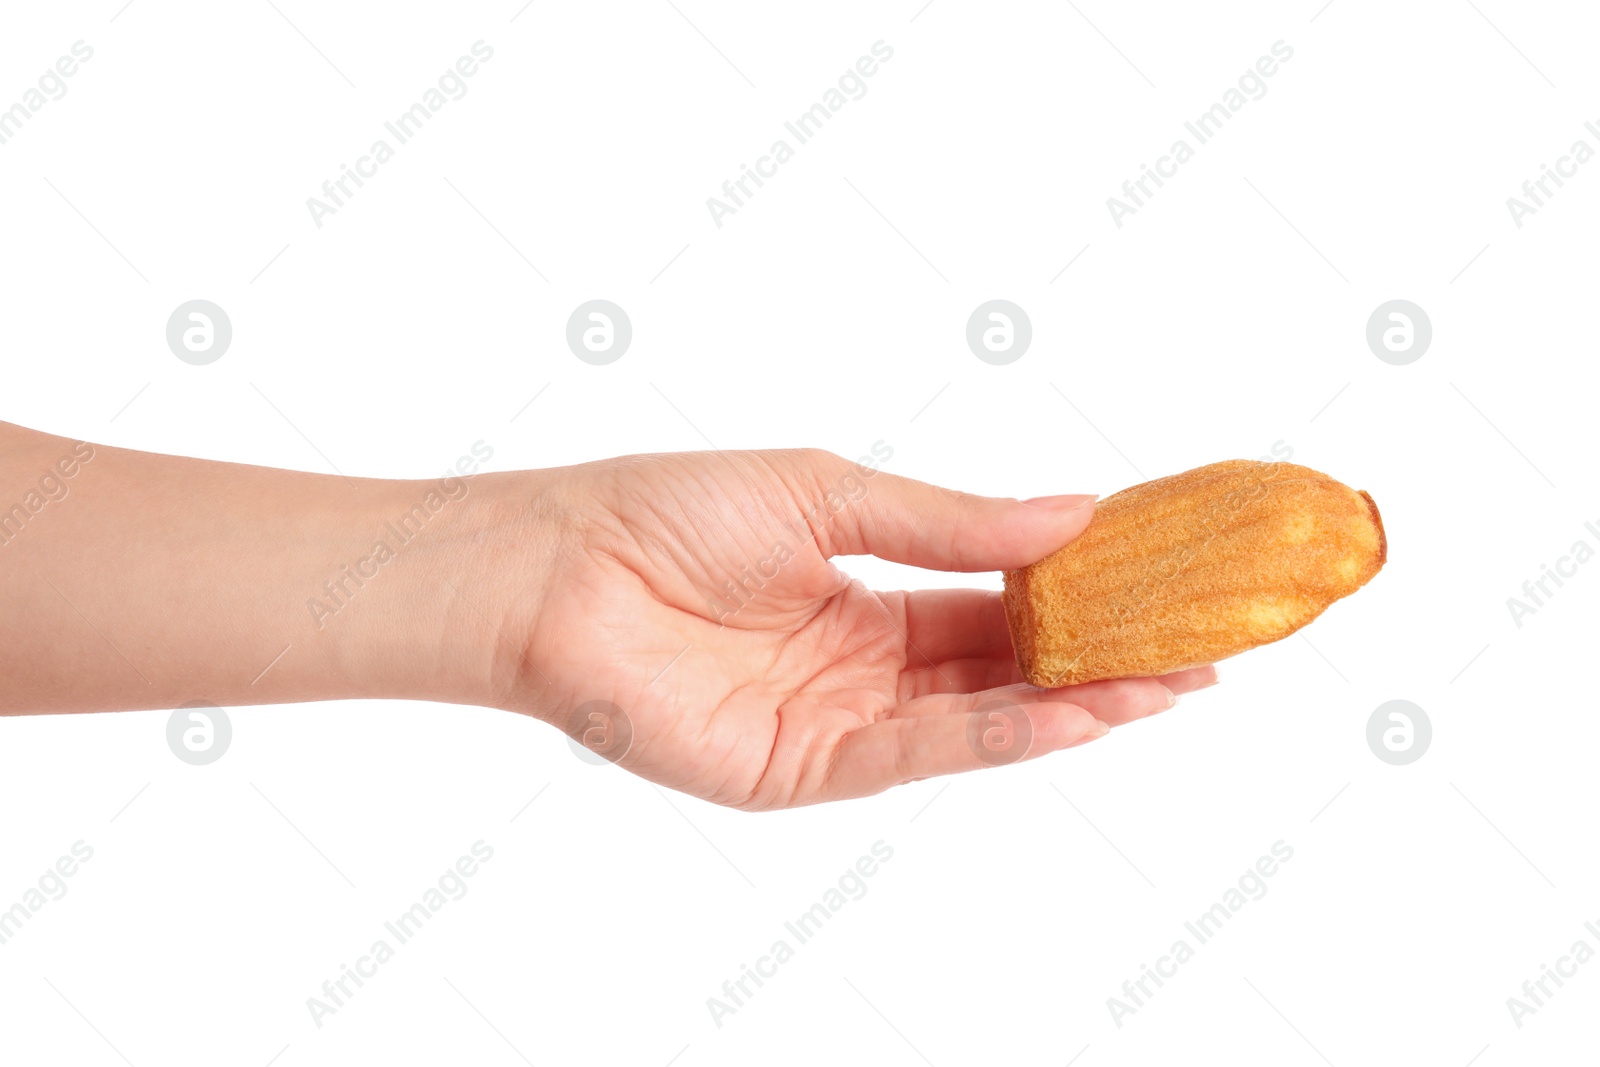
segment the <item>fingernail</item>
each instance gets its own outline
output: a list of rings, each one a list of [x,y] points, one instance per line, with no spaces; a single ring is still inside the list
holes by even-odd
[[[1066,748],[1078,747],[1103,737],[1110,731],[1110,727],[1103,721],[1096,719],[1090,725],[1079,737],[1064,746]]]
[[[1167,710],[1175,706],[1179,700],[1179,695],[1169,688],[1161,686],[1166,693],[1166,702],[1165,707],[1159,710]]]
[[[1097,499],[1096,495],[1090,494],[1069,494],[1065,495],[1044,496],[1032,498],[1022,501],[1026,505],[1044,510],[1059,512],[1071,511],[1092,503]]]

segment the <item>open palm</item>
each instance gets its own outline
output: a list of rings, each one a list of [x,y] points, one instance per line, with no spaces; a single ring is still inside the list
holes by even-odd
[[[856,553],[944,571],[986,571],[1020,567],[1041,558],[1082,532],[1093,513],[1090,497],[1049,497],[1027,502],[951,492],[812,450],[639,455],[557,471],[539,507],[560,532],[546,580],[526,622],[526,656],[511,707],[538,715],[631,772],[711,801],[754,811],[868,795],[907,781],[1031,758],[1102,736],[1108,728],[1170,707],[1178,694],[1213,683],[1214,668],[1204,667],[1157,679],[1122,679],[1047,691],[1024,684],[1014,660],[999,592],[965,589],[879,593],[849,578],[829,560]]]

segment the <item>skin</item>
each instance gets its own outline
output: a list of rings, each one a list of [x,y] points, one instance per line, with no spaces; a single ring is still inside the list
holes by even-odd
[[[990,766],[969,738],[1010,722],[1031,759],[1103,736],[1109,729],[1169,708],[1180,694],[1215,683],[1214,668],[1044,690],[1024,684],[1014,661],[999,592],[964,589],[877,593],[850,579],[832,560],[862,554],[939,571],[991,571],[1026,566],[1079,535],[1093,515],[1092,497],[1063,496],[1021,501],[951,492],[810,449],[633,456],[564,468],[420,481],[352,479],[91,446],[0,423],[0,678],[0,714],[172,708],[196,699],[224,706],[358,698],[395,698],[490,706],[533,716],[565,730],[644,778],[726,806],[764,810],[870,795],[904,782]],[[402,541],[394,526],[418,504],[422,519]],[[380,539],[394,556],[372,562]]]

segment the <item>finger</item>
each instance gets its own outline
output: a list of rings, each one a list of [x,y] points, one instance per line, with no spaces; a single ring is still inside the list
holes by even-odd
[[[1115,727],[1165,711],[1176,705],[1179,695],[1157,678],[1127,678],[1102,680],[1054,690],[1044,690],[1058,699],[1069,700],[1089,710],[1096,718],[1110,726]]]
[[[1217,684],[1218,676],[1215,665],[1205,665],[1161,676],[1157,679],[1177,694],[1181,695]]]
[[[1041,689],[1023,683],[1005,684],[982,691],[966,691],[970,700],[1004,700],[1027,705],[1070,701],[1109,726],[1118,726],[1165,711],[1177,703],[1178,695],[1158,678],[1141,678],[1098,681],[1052,690]],[[891,712],[892,717],[962,714],[970,712],[971,706],[937,701],[937,695],[954,693],[941,688],[947,678],[953,684],[980,680],[984,661],[960,661],[917,673],[916,682],[928,691],[915,696],[934,699],[909,699]],[[996,673],[1001,664],[988,661],[990,671]]]
[[[1023,686],[1025,681],[1014,659],[1009,655],[1005,658],[970,658],[950,660],[917,669],[902,671],[898,696],[902,702],[913,702],[916,698],[936,695],[973,694],[1005,687]],[[1071,699],[1062,695],[1057,699]]]
[[[987,497],[954,491],[877,470],[866,484],[865,494],[818,535],[818,544],[827,555],[871,554],[887,560],[937,570],[969,572],[1020,568],[1043,558],[1080,534],[1087,526],[1093,511],[1093,496],[1048,496],[1027,501]]]
[[[1063,690],[1055,691],[1040,689],[1019,680],[997,685],[964,689],[940,689],[929,685],[929,691],[910,695],[898,705],[889,710],[888,717],[895,718],[960,715],[970,713],[986,702],[1002,701],[1019,704],[1078,702]],[[935,673],[931,670],[918,675]],[[971,661],[976,667],[977,661]]]
[[[841,799],[871,795],[909,781],[1032,759],[1103,736],[1110,728],[1082,708],[1064,702],[998,703],[999,707],[955,715],[934,715],[886,719],[846,733],[834,753],[832,767],[825,789],[831,799]]]
[[[897,594],[903,596],[910,667],[921,668],[956,659],[979,658],[1012,658],[1012,646],[1002,594],[997,591],[970,589],[936,589]]]
[[[1115,727],[1160,713],[1176,705],[1181,695],[1216,683],[1215,667],[1208,665],[1150,678],[1108,679],[1045,691],[1057,699],[1066,699],[1084,707],[1109,726]]]
[[[1209,665],[1151,678],[1106,680],[1046,690],[1035,689],[1042,699],[1067,700],[1084,707],[1113,726],[1172,707],[1167,694],[1179,696],[1217,683],[1216,668]],[[999,659],[969,658],[944,662],[902,674],[900,697],[905,703],[894,714],[907,714],[903,709],[920,696],[970,694],[1007,687],[1029,688],[1013,658]]]

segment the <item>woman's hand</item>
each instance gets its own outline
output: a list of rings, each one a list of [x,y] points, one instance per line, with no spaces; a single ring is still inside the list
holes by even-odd
[[[539,716],[643,777],[722,804],[759,810],[867,795],[906,781],[1034,757],[1099,737],[1110,727],[1168,708],[1177,694],[1213,683],[1213,668],[1045,691],[1021,683],[998,593],[973,590],[875,593],[848,579],[830,560],[857,553],[942,571],[991,571],[1026,566],[1071,540],[1090,522],[1091,498],[989,499],[943,490],[816,451],[720,452],[631,457],[545,471],[478,474],[467,456],[436,481],[359,480],[91,446],[0,423],[0,714],[174,708],[195,700],[225,706],[337,699],[398,698],[498,706]]]
[[[1043,755],[1101,737],[1109,728],[1170,708],[1177,695],[1215,682],[1212,666],[1154,679],[1126,679],[1044,691],[1023,683],[1015,663],[999,592],[961,589],[878,593],[847,577],[830,560],[858,553],[941,571],[990,571],[1020,567],[1043,557],[1081,533],[1093,515],[1092,497],[1066,496],[1023,501],[972,496],[897,477],[817,450],[635,456],[540,473],[526,512],[544,559],[537,593],[521,601],[503,632],[512,642],[497,673],[515,680],[496,701],[551,722],[631,772],[708,800],[755,811],[873,794],[900,783]]]

